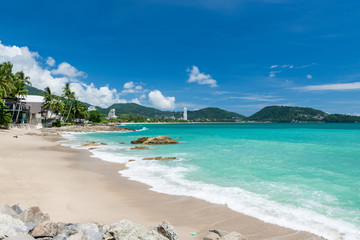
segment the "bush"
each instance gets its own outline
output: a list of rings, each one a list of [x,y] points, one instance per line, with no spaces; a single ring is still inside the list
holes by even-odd
[[[52,127],[61,127],[61,120],[60,119],[56,119],[56,121],[52,122]]]
[[[102,116],[102,114],[97,110],[92,110],[94,111],[90,111],[89,114],[89,121],[96,122],[94,123],[101,122]]]

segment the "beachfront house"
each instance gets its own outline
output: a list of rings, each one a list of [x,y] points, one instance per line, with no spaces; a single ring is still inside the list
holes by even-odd
[[[32,124],[34,125],[41,124],[42,118],[42,108],[44,101],[42,96],[33,95],[29,95],[23,98],[7,98],[3,99],[5,104],[8,108],[7,111],[11,113],[11,117],[14,124]]]

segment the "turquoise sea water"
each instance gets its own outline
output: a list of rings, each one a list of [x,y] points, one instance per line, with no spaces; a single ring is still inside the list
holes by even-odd
[[[126,163],[129,169],[119,172],[124,176],[150,185],[152,190],[170,194],[194,196],[214,203],[225,204],[230,208],[272,223],[300,230],[309,231],[330,239],[360,239],[360,124],[149,124],[132,126],[138,132],[118,133],[111,132],[107,133],[73,134],[66,135],[67,143],[76,148],[84,148],[81,144],[91,140],[109,143],[97,150],[91,150],[95,157],[108,161]],[[166,135],[181,142],[175,145],[150,146],[151,150],[134,151],[130,149],[130,141],[144,136],[152,136]],[[142,161],[141,158],[155,156],[176,157],[180,160],[164,161]],[[134,162],[127,161],[134,158]]]

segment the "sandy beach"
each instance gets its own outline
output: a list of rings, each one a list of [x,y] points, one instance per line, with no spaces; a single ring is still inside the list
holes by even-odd
[[[57,222],[93,222],[109,224],[125,218],[148,227],[152,226],[163,220],[169,221],[179,234],[180,239],[202,239],[207,236],[212,237],[217,235],[208,233],[208,229],[216,229],[229,232],[236,231],[244,235],[250,240],[267,239],[277,240],[290,239],[321,239],[310,233],[290,229],[267,223],[257,219],[236,212],[223,205],[212,204],[205,201],[185,196],[175,196],[162,194],[148,190],[150,186],[129,180],[121,176],[118,171],[125,167],[124,165],[106,162],[90,157],[90,153],[86,150],[77,150],[62,146],[57,141],[62,139],[58,137],[46,137],[25,135],[29,130],[0,130],[0,165],[0,203],[19,204],[25,208],[36,205],[50,215],[51,219]],[[19,138],[14,138],[15,134]]]

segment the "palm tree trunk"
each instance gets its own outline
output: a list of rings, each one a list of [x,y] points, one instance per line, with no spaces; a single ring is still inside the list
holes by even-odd
[[[71,102],[70,108],[66,119],[65,122],[67,121],[70,114],[72,108],[73,102]]]
[[[17,123],[20,112],[21,103],[20,101],[18,111],[15,123]]]

